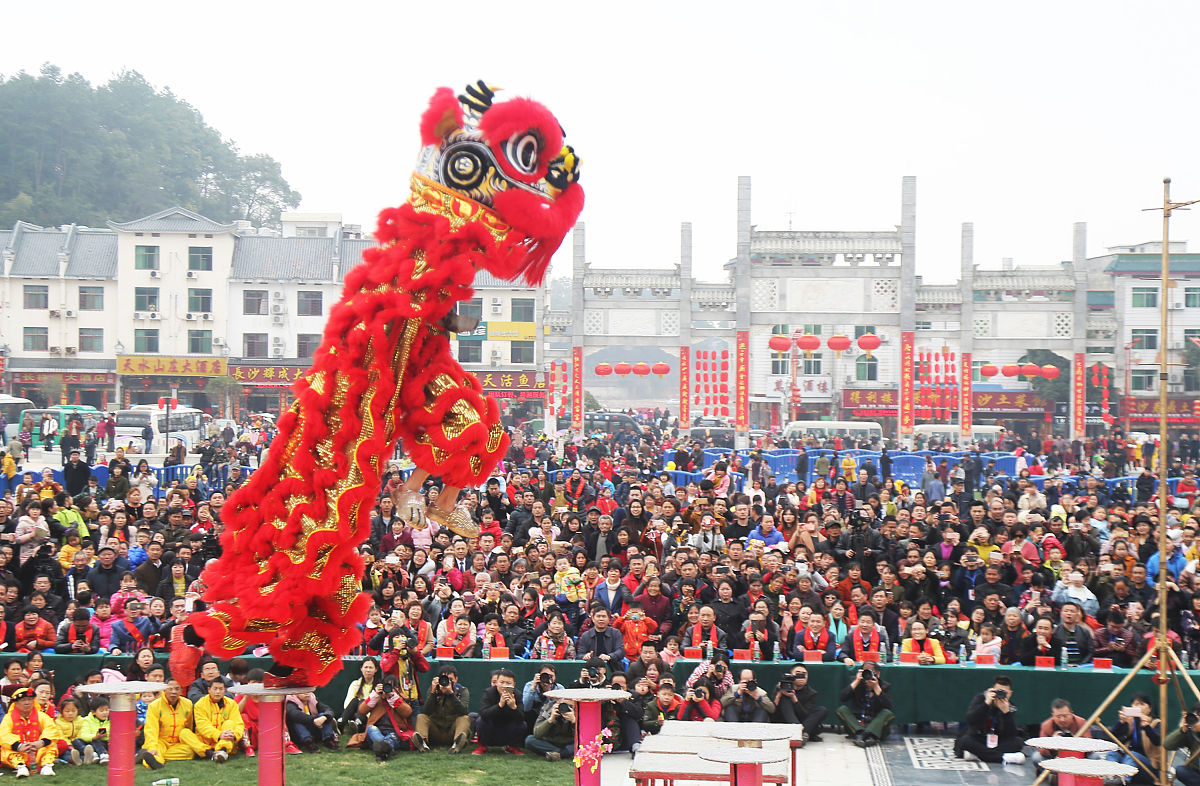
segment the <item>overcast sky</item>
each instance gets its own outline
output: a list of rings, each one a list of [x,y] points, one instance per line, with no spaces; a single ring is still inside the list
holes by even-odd
[[[558,117],[583,161],[589,263],[598,266],[666,268],[679,261],[679,222],[693,221],[696,275],[712,280],[735,251],[736,178],[753,177],[753,221],[761,229],[887,230],[900,222],[901,177],[917,175],[917,270],[930,282],[956,279],[961,222],[975,222],[977,263],[996,268],[1004,256],[1026,265],[1049,265],[1070,257],[1072,222],[1089,222],[1089,251],[1160,238],[1159,217],[1140,209],[1161,204],[1161,177],[1172,175],[1176,200],[1200,198],[1195,36],[1200,27],[1200,4],[1185,2],[746,2],[740,3],[610,2],[224,2],[195,4],[62,2],[6,4],[0,74],[36,70],[46,60],[99,84],[123,69],[135,70],[199,108],[207,122],[248,152],[269,152],[304,199],[300,210],[341,212],[346,222],[372,226],[378,209],[406,198],[406,178],[418,151],[417,118],[437,85],[461,86],[478,78],[544,102]],[[1172,238],[1199,240],[1200,208],[1174,219]]]

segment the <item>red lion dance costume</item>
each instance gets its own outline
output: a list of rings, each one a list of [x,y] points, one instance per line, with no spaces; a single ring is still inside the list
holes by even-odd
[[[478,532],[464,509],[424,508],[416,490],[425,476],[441,476],[448,491],[484,483],[510,445],[495,402],[485,397],[478,381],[451,358],[448,333],[464,326],[454,313],[455,302],[472,297],[476,271],[540,284],[555,252],[583,208],[577,159],[554,116],[541,104],[520,97],[493,105],[493,92],[481,82],[457,98],[448,87],[437,90],[421,120],[422,149],[406,204],[380,212],[376,237],[380,245],[364,252],[364,262],[347,275],[343,295],[332,311],[311,369],[293,385],[297,400],[278,421],[278,432],[265,462],[226,503],[222,558],[204,572],[209,610],[195,615],[172,638],[172,672],[179,678],[193,674],[200,642],[217,657],[235,657],[252,644],[267,644],[276,663],[268,685],[325,685],[341,669],[341,658],[362,639],[355,625],[365,618],[371,600],[361,591],[364,563],[356,548],[367,538],[384,466],[400,439],[417,469],[400,495],[401,509],[414,526],[424,526],[427,518],[468,536]]]

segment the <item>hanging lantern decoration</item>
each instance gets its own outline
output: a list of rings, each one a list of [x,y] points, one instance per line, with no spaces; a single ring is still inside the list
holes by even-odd
[[[985,364],[980,367],[979,372],[980,375],[985,378],[990,378],[995,376],[1000,373],[1000,369],[995,364]]]
[[[1021,374],[1021,367],[1015,364],[1006,364],[1001,369],[1002,375],[1006,377],[1015,377]]]
[[[632,366],[628,363],[622,362],[616,364],[613,369],[615,374],[623,377],[629,375],[632,370]]]
[[[151,379],[147,377],[142,379],[142,383],[144,390],[149,390],[152,384]],[[250,389],[249,387],[245,387],[243,391],[244,395],[249,395]]]
[[[1049,380],[1057,379],[1061,373],[1060,369],[1056,366],[1048,364],[1041,367],[1041,376],[1046,379]]]
[[[661,362],[653,365],[651,369],[652,373],[661,378],[670,373],[671,367],[665,363]]]
[[[607,377],[613,373],[613,367],[608,363],[599,363],[594,370],[596,375],[602,377]]]
[[[865,352],[868,359],[872,357],[871,353],[880,347],[882,342],[879,336],[871,333],[868,333],[861,336],[857,339],[857,345]]]
[[[833,349],[840,359],[840,354],[850,348],[851,344],[851,340],[847,336],[841,335],[835,335],[828,339],[827,344],[832,351]]]
[[[632,373],[638,376],[648,376],[651,372],[651,368],[649,364],[643,362],[639,362],[632,367]]]
[[[1021,375],[1026,377],[1033,378],[1037,377],[1041,375],[1042,367],[1034,363],[1024,363],[1020,369]]]
[[[807,357],[811,357],[811,353],[819,349],[821,345],[820,338],[811,334],[806,334],[799,337],[795,340],[798,348],[805,352]]]
[[[774,335],[769,338],[768,345],[772,351],[781,353],[789,350],[792,344],[792,340],[786,336],[782,335]]]

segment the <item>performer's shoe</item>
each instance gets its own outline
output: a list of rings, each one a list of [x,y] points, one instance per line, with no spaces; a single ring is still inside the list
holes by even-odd
[[[475,538],[479,536],[481,531],[479,526],[472,518],[467,509],[461,506],[455,507],[453,511],[448,514],[435,506],[431,505],[426,508],[426,518],[466,538]]]
[[[280,674],[269,671],[265,672],[263,682],[264,688],[312,687],[312,682],[307,669],[299,668],[293,668],[285,674]],[[289,667],[276,665],[271,668],[281,671]]]
[[[401,488],[394,495],[394,499],[397,515],[415,529],[420,530],[427,527],[425,497],[420,492]]]
[[[198,664],[204,653],[202,648],[188,643],[185,639],[185,634],[190,630],[190,626],[181,624],[172,628],[170,641],[169,666],[171,677],[183,685],[190,685],[197,677],[196,673]]]

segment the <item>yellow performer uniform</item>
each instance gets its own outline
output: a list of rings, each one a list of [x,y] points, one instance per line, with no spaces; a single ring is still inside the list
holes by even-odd
[[[58,754],[57,741],[60,736],[57,724],[34,703],[23,711],[14,693],[14,704],[0,723],[0,763],[14,770],[21,765],[30,766],[29,757],[24,753],[18,751],[17,747],[24,743],[44,741],[45,745],[39,749],[35,755],[37,768],[53,763]]]
[[[198,700],[193,706],[193,714],[196,736],[211,750],[221,750],[232,753],[245,732],[245,726],[236,702],[226,697],[221,699],[219,706],[211,697],[206,695]],[[228,731],[232,732],[233,739],[220,740],[222,733]]]
[[[199,739],[191,727],[193,722],[193,706],[191,700],[181,696],[173,706],[169,702],[163,693],[148,706],[144,728],[143,750],[150,752],[158,762],[190,760],[198,756],[203,756],[210,748]]]

